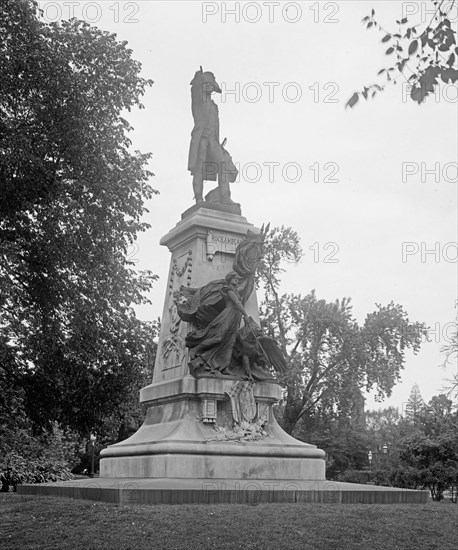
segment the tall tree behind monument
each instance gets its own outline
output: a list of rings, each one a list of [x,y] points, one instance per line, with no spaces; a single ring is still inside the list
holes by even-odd
[[[379,398],[389,396],[403,369],[406,348],[418,352],[427,331],[423,323],[410,321],[402,306],[391,302],[386,306],[377,305],[377,309],[368,315],[361,327],[353,317],[351,300],[346,298],[329,302],[317,298],[315,290],[305,296],[294,294],[280,294],[280,276],[286,262],[299,261],[302,255],[298,235],[290,228],[273,228],[265,238],[265,252],[259,275],[265,287],[265,299],[261,306],[262,325],[270,336],[277,339],[285,354],[289,356],[290,369],[280,380],[286,388],[283,428],[291,434],[300,420],[313,420],[314,411],[322,406],[350,413],[355,402],[361,398],[360,390],[376,390]]]
[[[145,201],[155,193],[149,183],[151,173],[145,168],[150,156],[129,151],[129,123],[120,116],[122,111],[141,106],[141,97],[151,82],[140,76],[140,64],[131,57],[131,51],[113,35],[76,20],[49,25],[39,21],[36,2],[4,0],[0,23],[0,225],[1,237],[0,294],[1,315],[0,332],[1,379],[21,390],[30,416],[41,427],[55,420],[71,426],[86,434],[99,428],[106,416],[116,411],[127,392],[137,384],[147,359],[151,325],[138,321],[132,308],[132,303],[141,303],[154,278],[151,272],[137,273],[129,256],[137,234],[148,227],[141,221]]]

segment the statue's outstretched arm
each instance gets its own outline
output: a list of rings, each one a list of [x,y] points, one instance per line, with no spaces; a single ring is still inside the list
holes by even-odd
[[[203,83],[204,79],[202,71],[197,71],[191,83],[191,106],[193,117],[196,122],[200,120],[202,116],[203,98]]]
[[[249,318],[246,311],[243,306],[241,302],[238,298],[236,294],[233,290],[229,290],[227,293],[227,297],[232,301],[235,306],[242,314],[245,321],[247,322]]]

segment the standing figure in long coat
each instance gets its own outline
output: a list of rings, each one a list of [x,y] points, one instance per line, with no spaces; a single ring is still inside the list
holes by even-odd
[[[235,181],[238,173],[229,154],[219,142],[219,124],[218,107],[211,97],[212,92],[221,93],[221,89],[217,83],[212,72],[203,72],[201,68],[195,75],[191,83],[192,111],[194,122],[194,127],[191,134],[191,140],[188,163],[188,169],[193,176],[193,187],[196,203],[203,203],[203,181],[218,181],[217,201],[226,204],[234,204],[230,196],[229,183]],[[215,193],[212,193],[212,200],[215,200]]]

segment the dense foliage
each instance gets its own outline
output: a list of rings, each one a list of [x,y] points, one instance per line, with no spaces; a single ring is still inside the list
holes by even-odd
[[[443,394],[436,395],[426,404],[421,396],[418,386],[414,385],[402,414],[394,407],[364,413],[362,422],[351,422],[343,432],[340,423],[323,415],[308,425],[313,428],[308,433],[308,440],[320,445],[327,451],[328,459],[327,473],[329,477],[343,481],[392,486],[413,489],[429,489],[433,499],[438,501],[444,499],[444,494],[448,489],[452,501],[458,502],[458,417],[452,406],[452,402]]]
[[[61,480],[67,480],[72,478],[71,470],[78,464],[80,458],[84,453],[84,443],[78,435],[70,431],[63,432],[54,422],[49,432],[38,436],[32,432],[29,425],[23,419],[15,427],[4,432],[0,443],[0,477],[3,493],[11,489],[16,490],[17,484],[28,483],[37,483]]]
[[[156,277],[150,272],[137,273],[128,257],[128,250],[140,232],[148,227],[141,219],[145,211],[144,203],[155,193],[148,182],[151,174],[146,168],[149,155],[130,151],[129,124],[123,116],[126,111],[142,107],[140,99],[151,82],[140,76],[140,64],[132,58],[132,52],[113,35],[76,20],[45,24],[38,18],[36,2],[30,1],[3,0],[0,24],[0,307],[0,410],[1,430],[5,429],[5,419],[23,414],[32,420],[35,430],[49,429],[54,420],[85,435],[97,430],[116,412],[132,391],[136,391],[145,370],[150,370],[154,349],[155,326],[137,320],[132,305],[145,302],[145,294]]]

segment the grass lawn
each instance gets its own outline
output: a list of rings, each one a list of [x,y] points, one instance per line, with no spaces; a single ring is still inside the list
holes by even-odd
[[[143,550],[179,549],[194,550],[206,549],[345,550],[410,550],[456,550],[458,529],[458,505],[447,502],[411,505],[263,504],[257,506],[243,505],[194,505],[158,506],[120,505],[50,497],[22,496],[12,493],[0,494],[0,547],[4,550],[52,549]]]

